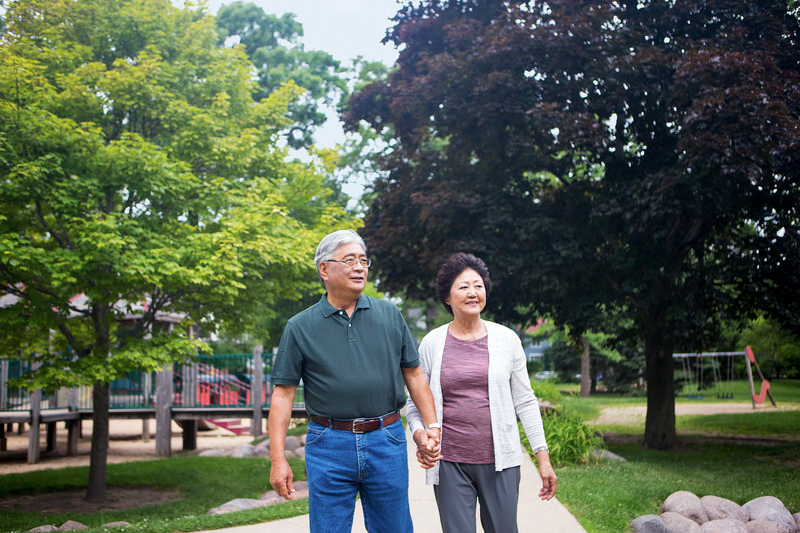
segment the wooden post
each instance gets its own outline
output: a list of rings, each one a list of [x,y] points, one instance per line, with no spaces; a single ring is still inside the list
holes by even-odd
[[[171,403],[173,392],[173,375],[172,364],[166,366],[156,374],[156,452],[159,457],[167,457],[171,456]]]
[[[4,359],[0,359],[0,411],[6,409],[7,401],[7,390],[8,368],[8,361]],[[7,451],[6,424],[0,424],[0,451]],[[12,425],[8,423],[8,430],[10,433]]]
[[[152,377],[150,372],[145,372],[142,379],[142,392],[145,405],[153,405],[152,382]],[[145,443],[150,440],[151,433],[149,424],[150,420],[147,416],[142,419],[142,439]]]
[[[197,448],[198,420],[196,419],[185,419],[181,421],[183,441],[183,445],[182,449],[187,451],[196,450]]]
[[[42,392],[41,389],[35,389],[30,395],[31,408],[30,412],[31,414],[27,463],[32,464],[38,463],[40,459],[40,416]]]
[[[80,431],[81,420],[79,416],[77,419],[67,421],[67,428],[68,432],[67,441],[67,456],[77,456],[78,438]],[[79,411],[79,388],[70,388],[68,395],[68,403],[69,411]]]
[[[7,406],[8,394],[7,386],[8,376],[8,368],[9,362],[3,358],[0,362],[0,411],[5,410]]]
[[[56,448],[57,438],[57,422],[48,422],[46,425],[46,451],[48,452],[52,451]]]
[[[251,429],[252,436],[257,437],[262,436],[262,419],[263,413],[262,408],[263,386],[263,345],[258,345],[254,347],[252,365],[253,363],[253,370],[251,384],[251,399],[253,407],[253,415]]]

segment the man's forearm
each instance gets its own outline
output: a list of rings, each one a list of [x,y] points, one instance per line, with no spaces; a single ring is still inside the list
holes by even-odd
[[[412,369],[404,369],[403,373],[410,396],[418,410],[425,426],[432,424],[437,422],[434,401],[426,376],[418,366]]]
[[[282,460],[285,456],[285,442],[287,433],[291,420],[291,416],[296,387],[281,386],[277,386],[273,392],[271,400],[268,421],[268,433],[270,441],[270,456],[271,460]]]

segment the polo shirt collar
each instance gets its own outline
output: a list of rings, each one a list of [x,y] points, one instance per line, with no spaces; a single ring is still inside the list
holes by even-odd
[[[341,310],[333,306],[327,299],[327,291],[322,296],[320,302],[320,307],[325,318],[327,318],[339,312]],[[356,305],[356,310],[361,309],[367,309],[371,307],[371,304],[369,300],[365,295],[361,294]]]

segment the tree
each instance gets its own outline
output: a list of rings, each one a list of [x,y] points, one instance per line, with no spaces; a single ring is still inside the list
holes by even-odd
[[[241,45],[257,70],[257,79],[260,89],[255,98],[259,99],[270,94],[283,84],[291,81],[306,90],[301,96],[290,103],[290,121],[287,137],[289,145],[295,148],[307,147],[313,144],[313,132],[328,119],[323,108],[334,106],[346,91],[346,80],[340,63],[327,52],[315,50],[306,50],[300,40],[303,35],[303,25],[296,21],[294,13],[286,13],[280,17],[265,13],[263,9],[253,3],[239,0],[220,7],[216,17],[220,42]]]
[[[241,49],[219,48],[212,18],[192,7],[178,9],[168,0],[19,0],[9,3],[0,48],[0,282],[4,300],[15,302],[0,309],[3,355],[19,352],[41,366],[26,378],[26,386],[50,390],[63,386],[92,385],[94,422],[87,500],[104,501],[108,427],[108,383],[131,369],[153,370],[197,353],[198,343],[182,328],[158,328],[157,319],[162,312],[183,313],[185,327],[245,323],[280,300],[311,289],[317,281],[309,260],[320,237],[332,228],[356,225],[338,204],[329,202],[325,180],[332,163],[318,157],[305,164],[288,161],[286,150],[279,147],[279,132],[288,127],[287,108],[302,90],[288,82],[259,101],[253,99],[252,67]],[[121,328],[124,315],[135,315],[134,323]]]
[[[720,324],[736,309],[761,309],[797,329],[798,260],[798,191],[800,54],[798,20],[784,2],[761,0],[744,5],[726,0],[666,2],[504,2],[489,0],[443,0],[405,5],[389,38],[401,49],[397,68],[386,83],[371,84],[351,99],[350,127],[364,120],[378,130],[393,125],[398,146],[386,164],[389,177],[376,183],[376,197],[364,222],[387,290],[404,286],[417,295],[427,293],[439,262],[454,250],[473,251],[488,261],[496,281],[490,301],[495,316],[505,321],[547,312],[576,332],[591,329],[603,309],[620,309],[645,347],[648,404],[644,445],[663,450],[676,444],[672,353],[681,345],[703,346],[715,340]]]

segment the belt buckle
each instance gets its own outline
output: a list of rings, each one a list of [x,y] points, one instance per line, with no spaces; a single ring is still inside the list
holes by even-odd
[[[367,419],[360,418],[358,419],[354,419],[352,422],[352,432],[358,434],[362,434],[366,432],[364,430],[360,430],[360,431],[356,429],[356,425],[357,423],[366,421]]]

